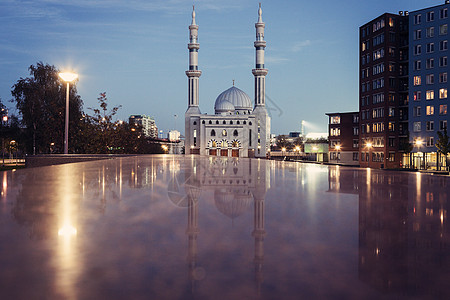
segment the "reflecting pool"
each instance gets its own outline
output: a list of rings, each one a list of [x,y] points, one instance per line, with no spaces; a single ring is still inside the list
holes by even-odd
[[[450,299],[450,229],[448,216],[450,189],[450,177],[412,173],[271,161],[255,159],[162,155],[130,157],[4,172],[0,172],[1,191],[0,202],[0,299],[408,299]]]

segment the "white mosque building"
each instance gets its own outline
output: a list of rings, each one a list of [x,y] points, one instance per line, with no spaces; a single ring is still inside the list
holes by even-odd
[[[256,31],[256,40],[254,44],[256,51],[256,65],[252,71],[255,81],[255,100],[253,105],[251,99],[246,93],[234,86],[221,93],[215,100],[215,115],[201,114],[199,107],[199,79],[201,72],[198,68],[198,52],[199,48],[198,37],[198,26],[195,20],[195,9],[192,13],[192,22],[189,27],[190,41],[188,45],[189,53],[189,68],[186,72],[188,79],[188,106],[185,116],[185,153],[215,156],[242,157],[266,157],[270,150],[270,119],[265,104],[265,77],[268,72],[264,65],[264,53],[266,45],[264,38],[264,32],[265,24],[262,20],[261,4],[258,11],[258,20],[255,25]]]

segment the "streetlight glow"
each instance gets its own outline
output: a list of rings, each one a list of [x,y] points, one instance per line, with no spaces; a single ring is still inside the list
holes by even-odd
[[[336,144],[335,149],[339,151],[341,148],[341,146],[340,145],[337,145]]]
[[[60,78],[61,78],[66,82],[71,82],[78,78],[78,74],[70,72],[61,72],[63,73],[59,73]]]
[[[372,144],[373,143],[370,142],[366,143],[366,147],[369,148],[373,147],[372,146]]]

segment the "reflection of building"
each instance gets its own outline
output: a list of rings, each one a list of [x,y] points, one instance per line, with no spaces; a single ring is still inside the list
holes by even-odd
[[[190,42],[188,46],[190,55],[189,60],[189,70],[185,72],[188,77],[188,108],[185,114],[185,138],[186,154],[196,154],[216,156],[241,157],[265,157],[269,150],[270,136],[270,119],[265,104],[265,77],[268,72],[264,64],[264,52],[266,45],[264,38],[264,32],[265,24],[262,20],[262,11],[260,7],[258,21],[255,25],[256,29],[256,40],[254,44],[256,51],[256,65],[252,72],[255,79],[255,102],[253,107],[250,97],[243,91],[233,86],[219,95],[215,102],[215,115],[200,114],[199,105],[199,79],[201,72],[198,68],[198,52],[199,48],[198,37],[198,26],[195,22],[195,10],[192,14],[192,23],[189,27],[190,33]]]
[[[146,137],[154,138],[158,138],[158,130],[156,126],[155,121],[154,119],[145,115],[131,115],[129,118],[129,122],[130,124],[134,124],[142,126],[142,128],[143,132]]]
[[[359,165],[359,113],[357,112],[349,112],[347,113],[328,113],[329,119],[329,161],[332,162],[347,165]]]
[[[444,177],[437,177],[412,174],[408,177],[397,174],[390,174],[375,172],[368,169],[365,181],[360,181],[359,194],[359,276],[361,280],[381,291],[388,293],[395,293],[412,296],[427,296],[433,299],[450,299],[450,293],[445,282],[450,276],[450,255],[448,250],[450,246],[450,227],[447,220],[449,189],[449,181]]]
[[[264,250],[264,238],[266,234],[264,226],[265,196],[266,192],[270,187],[268,164],[259,160],[240,160],[233,158],[211,158],[208,165],[202,165],[199,160],[189,160],[189,168],[173,174],[168,186],[168,196],[172,203],[179,207],[187,207],[188,217],[188,224],[186,232],[188,236],[188,256],[189,276],[193,292],[197,281],[203,279],[205,271],[202,267],[197,265],[198,257],[197,239],[201,236],[199,225],[199,206],[203,204],[199,200],[201,193],[207,193],[213,191],[215,208],[223,214],[233,220],[252,209],[253,203],[253,228],[252,235],[254,239],[254,256],[255,278],[258,293],[260,292],[263,276]]]

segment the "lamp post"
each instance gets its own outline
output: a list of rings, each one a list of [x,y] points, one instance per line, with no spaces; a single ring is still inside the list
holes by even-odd
[[[371,142],[367,142],[366,145],[366,147],[368,151],[369,156],[368,163],[368,167],[370,167],[370,151],[372,147],[372,143]]]
[[[295,149],[297,153],[297,162],[299,159],[300,147],[298,146],[296,146]]]
[[[423,141],[419,139],[417,139],[414,141],[414,145],[417,146],[417,147],[419,151],[423,143]],[[425,160],[423,159],[424,160],[423,162],[424,166],[423,166],[425,170]],[[419,153],[421,152],[418,152],[419,158],[420,160],[420,155]],[[425,151],[423,154],[424,158],[425,156]],[[419,162],[419,167],[420,169],[420,165],[421,165]]]
[[[337,151],[337,164],[339,164],[339,160],[340,152],[339,152],[341,148],[341,146],[340,145],[336,145],[335,148]]]
[[[65,72],[63,73],[59,73],[59,76],[67,83],[66,94],[66,99],[65,120],[65,130],[64,149],[64,154],[68,154],[68,139],[69,119],[69,84],[78,78],[78,74],[73,73],[69,72]]]
[[[280,150],[282,150],[282,156],[284,156],[286,151],[286,148],[284,147]],[[285,160],[285,157],[282,159]]]

